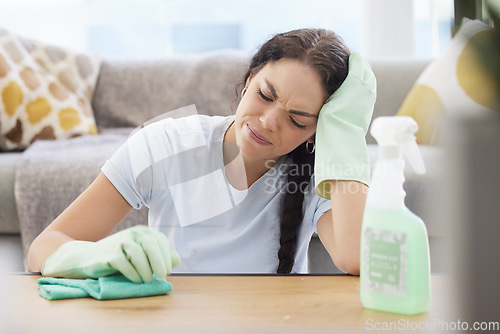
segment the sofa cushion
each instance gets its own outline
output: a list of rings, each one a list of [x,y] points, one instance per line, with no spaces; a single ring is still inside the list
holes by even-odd
[[[419,130],[416,135],[418,144],[436,144],[440,141],[441,125],[446,114],[461,112],[477,113],[483,110],[493,109],[496,98],[496,86],[491,76],[486,72],[478,58],[475,49],[475,43],[483,44],[493,32],[488,26],[478,20],[470,21],[465,22],[442,55],[436,59],[424,70],[407,96],[397,114],[414,117],[419,126]]]
[[[39,42],[25,39],[0,28],[0,148],[4,150],[20,150],[25,148],[37,139],[55,139],[68,138],[85,134],[96,134],[95,121],[91,105],[93,91],[98,74],[100,62],[98,57],[73,52]]]
[[[243,80],[243,76],[248,64],[249,56],[246,52],[226,50],[182,57],[169,57],[168,59],[135,61],[131,60],[123,61],[104,60],[98,81],[93,103],[98,128],[125,127],[136,127],[153,118],[173,110],[195,104],[198,113],[206,115],[230,115],[234,113],[237,103],[236,85]]]

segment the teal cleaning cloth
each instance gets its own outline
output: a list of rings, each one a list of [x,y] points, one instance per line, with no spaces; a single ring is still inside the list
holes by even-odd
[[[87,279],[73,279],[45,277],[38,279],[39,289],[39,295],[49,300],[69,299],[91,297],[100,300],[105,300],[131,298],[152,296],[168,294],[172,289],[171,283],[165,280],[158,280],[156,279],[151,282],[138,284],[132,282],[119,273],[118,275],[107,276],[96,279],[89,278]]]

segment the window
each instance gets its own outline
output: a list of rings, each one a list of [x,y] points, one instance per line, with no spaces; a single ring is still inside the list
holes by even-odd
[[[35,39],[80,51],[94,52],[109,58],[155,58],[177,54],[202,52],[225,48],[238,49],[249,52],[255,51],[257,47],[275,33],[302,27],[322,27],[332,29],[341,35],[352,50],[362,52],[368,57],[414,57],[429,58],[437,56],[446,46],[451,38],[453,0],[231,0],[46,0],[42,2],[37,0],[0,1],[0,18],[1,26],[26,37]]]

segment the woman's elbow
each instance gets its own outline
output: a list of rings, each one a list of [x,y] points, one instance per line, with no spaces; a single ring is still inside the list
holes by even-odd
[[[43,261],[44,260],[40,258],[38,249],[37,248],[37,240],[35,239],[30,246],[28,252],[26,262],[26,266],[28,271],[33,272],[40,272]]]
[[[46,259],[53,253],[64,243],[70,241],[74,239],[63,233],[59,231],[52,231],[44,230],[41,234],[37,236],[30,246],[28,251],[27,258],[27,267],[28,271],[33,272],[40,272],[43,264]]]
[[[360,261],[359,257],[351,256],[346,256],[342,257],[337,257],[334,261],[335,264],[338,269],[348,274],[356,276],[359,276],[360,272]]]

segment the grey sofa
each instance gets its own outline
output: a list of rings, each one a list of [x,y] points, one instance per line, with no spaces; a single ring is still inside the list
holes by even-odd
[[[104,60],[101,69],[93,99],[93,107],[100,134],[96,136],[76,138],[68,141],[38,141],[24,152],[0,152],[0,235],[20,236],[24,257],[33,239],[89,185],[98,173],[102,164],[127,138],[132,129],[157,116],[176,109],[194,104],[198,113],[210,115],[232,115],[238,103],[235,87],[242,79],[249,55],[234,51],[221,51],[194,56],[143,61],[122,61]],[[421,150],[429,173],[424,176],[417,176],[407,167],[405,190],[407,194],[406,203],[409,208],[423,218],[427,225],[431,247],[432,268],[434,272],[442,271],[446,265],[440,256],[444,235],[434,211],[436,201],[433,197],[436,181],[440,179],[440,147],[422,146]],[[406,60],[390,61],[372,60],[371,64],[378,81],[378,96],[373,117],[395,114],[398,108],[420,73],[428,64],[430,60]],[[327,273],[337,271],[318,239],[314,237],[311,242],[310,253],[310,270],[314,273]],[[147,210],[132,211],[118,229],[140,223],[145,225]],[[369,153],[372,163],[376,160],[377,153],[373,138],[368,134]]]

